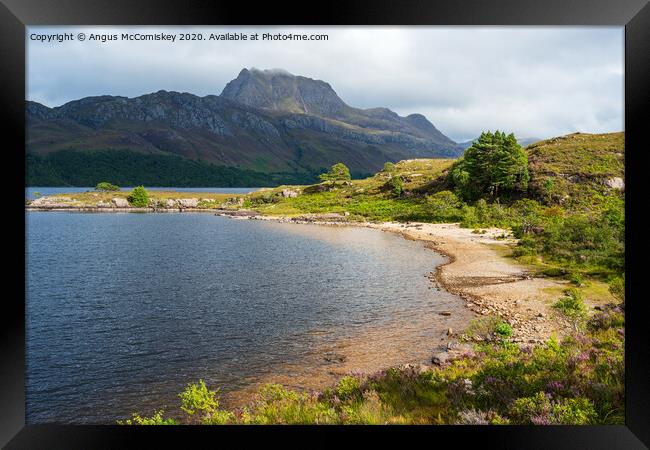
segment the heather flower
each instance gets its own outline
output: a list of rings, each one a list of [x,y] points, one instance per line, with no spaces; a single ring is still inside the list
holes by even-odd
[[[550,425],[551,423],[547,415],[543,414],[544,415],[537,415],[530,418],[531,421],[533,425]]]

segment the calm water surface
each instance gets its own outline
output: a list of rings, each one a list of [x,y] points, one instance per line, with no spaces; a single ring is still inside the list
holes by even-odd
[[[186,384],[204,378],[210,387],[221,386],[226,395],[282,375],[308,380],[318,371],[331,373],[332,363],[323,356],[332,349],[347,356],[346,364],[366,370],[401,362],[425,362],[448,328],[470,319],[461,299],[442,291],[435,290],[425,276],[444,259],[419,243],[373,229],[341,228],[229,219],[207,214],[174,214],[27,212],[27,423],[59,422],[112,423],[137,411],[147,415],[160,408],[173,412],[178,404],[178,394]],[[451,318],[438,315],[441,310],[453,311]]]

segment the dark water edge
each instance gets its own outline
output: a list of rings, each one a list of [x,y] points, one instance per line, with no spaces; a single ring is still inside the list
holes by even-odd
[[[425,276],[445,259],[416,242],[372,229],[233,220],[206,214],[89,214],[62,212],[28,212],[27,217],[27,423],[111,423],[136,411],[147,415],[160,408],[173,412],[179,403],[177,395],[186,384],[201,378],[227,395],[279,377],[288,377],[298,387],[332,368],[323,355],[335,350],[349,357],[345,366],[365,371],[399,362],[425,362],[448,328],[469,321],[471,315],[460,298],[433,288]],[[437,315],[442,310],[453,312],[451,317]]]
[[[159,191],[190,192],[227,193],[225,194],[245,194],[257,191],[263,188],[249,187],[236,187],[232,188],[226,187],[175,187],[147,186],[146,190]],[[56,187],[34,186],[29,186],[25,188],[25,198],[31,200],[35,199],[35,193],[45,196],[69,193],[81,193],[90,191],[94,191],[94,187],[82,187],[60,186]],[[121,187],[120,191],[130,192],[134,187]]]

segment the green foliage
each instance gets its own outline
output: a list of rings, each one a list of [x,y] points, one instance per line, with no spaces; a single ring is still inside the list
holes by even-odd
[[[517,423],[537,425],[551,425],[555,424],[570,425],[585,425],[595,423],[597,414],[591,401],[584,398],[571,398],[567,399],[563,398],[553,400],[551,395],[543,392],[539,392],[531,397],[520,398],[516,400],[510,410],[510,415]]]
[[[147,207],[149,203],[149,195],[143,186],[136,186],[128,196],[128,201],[135,207]]]
[[[569,275],[569,281],[573,284],[579,287],[583,285],[584,283],[584,278],[581,273],[575,272],[574,272]]]
[[[358,378],[350,376],[345,376],[340,379],[336,387],[335,391],[337,396],[342,400],[352,400],[359,399],[362,395],[360,382]]]
[[[216,391],[209,391],[204,381],[200,379],[198,383],[190,383],[183,392],[179,394],[182,402],[181,409],[191,416],[197,413],[210,414],[217,410],[219,406],[219,403],[216,397]]]
[[[101,182],[96,185],[95,190],[100,191],[106,192],[111,191],[119,191],[120,187],[116,185],[112,184],[108,182]]]
[[[613,278],[609,283],[609,292],[619,301],[625,304],[625,278],[624,273],[622,276],[618,276]]]
[[[318,401],[318,397],[306,394],[301,394],[287,390],[280,385],[271,384],[263,386],[260,390],[259,397],[248,419],[250,423],[263,424],[330,424],[339,423],[338,415],[334,407],[327,402]]]
[[[398,175],[394,175],[388,180],[387,184],[390,189],[392,194],[397,197],[401,196],[403,192],[403,186],[404,184],[402,178]]]
[[[513,134],[507,135],[499,130],[494,133],[484,132],[472,146],[466,150],[464,156],[454,166],[450,172],[450,180],[462,197],[470,201],[485,197],[497,199],[501,196],[507,197],[514,193],[521,193],[526,191],[529,179],[527,155],[517,142]]]
[[[554,303],[553,307],[560,312],[572,322],[577,331],[580,321],[586,317],[586,308],[580,291],[574,288],[572,288],[566,291],[566,295]]]
[[[318,176],[321,181],[334,181],[332,182],[340,181],[344,181],[351,180],[350,172],[348,168],[345,164],[341,163],[337,163],[332,165],[329,171]]]
[[[501,338],[502,339],[506,339],[512,336],[513,331],[511,325],[506,322],[500,321],[502,322],[497,323],[494,329],[495,334]]]
[[[445,222],[457,222],[463,220],[462,203],[453,192],[445,190],[426,196],[427,208],[431,214],[434,221]]]
[[[382,171],[386,173],[393,173],[395,170],[395,164],[391,162],[386,162],[383,167]]]
[[[220,410],[216,391],[209,390],[202,379],[197,383],[190,383],[183,392],[179,394],[181,401],[181,409],[190,416],[197,416],[196,420],[201,424],[210,425],[226,424],[234,420],[234,414],[228,411]]]
[[[118,425],[176,425],[179,423],[177,421],[171,418],[163,418],[164,411],[161,410],[156,412],[150,417],[143,417],[138,414],[133,414],[132,419],[120,420],[116,421]]]

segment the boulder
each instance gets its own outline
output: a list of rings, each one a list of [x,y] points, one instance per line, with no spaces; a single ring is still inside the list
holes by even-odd
[[[35,207],[51,208],[64,207],[70,206],[69,200],[65,197],[47,196],[43,196],[31,201],[30,206]]]
[[[439,365],[443,365],[447,363],[449,359],[449,354],[445,352],[441,352],[433,355],[431,361],[434,364]]]
[[[342,363],[346,361],[347,357],[344,355],[333,352],[329,352],[324,355],[323,359],[327,362],[336,363]]]
[[[129,203],[127,199],[123,198],[112,198],[111,202],[115,207],[120,208],[127,208],[129,207]]]
[[[164,206],[167,208],[173,208],[177,207],[177,201],[174,199],[167,199],[165,202]]]
[[[625,187],[625,184],[623,178],[619,177],[615,177],[605,180],[605,185],[610,188],[619,190],[624,191]]]
[[[289,189],[283,189],[281,193],[282,197],[287,198],[294,198],[299,196],[299,192]]]
[[[197,198],[187,198],[185,199],[179,199],[177,200],[178,204],[181,208],[194,208],[198,207],[199,199]]]

